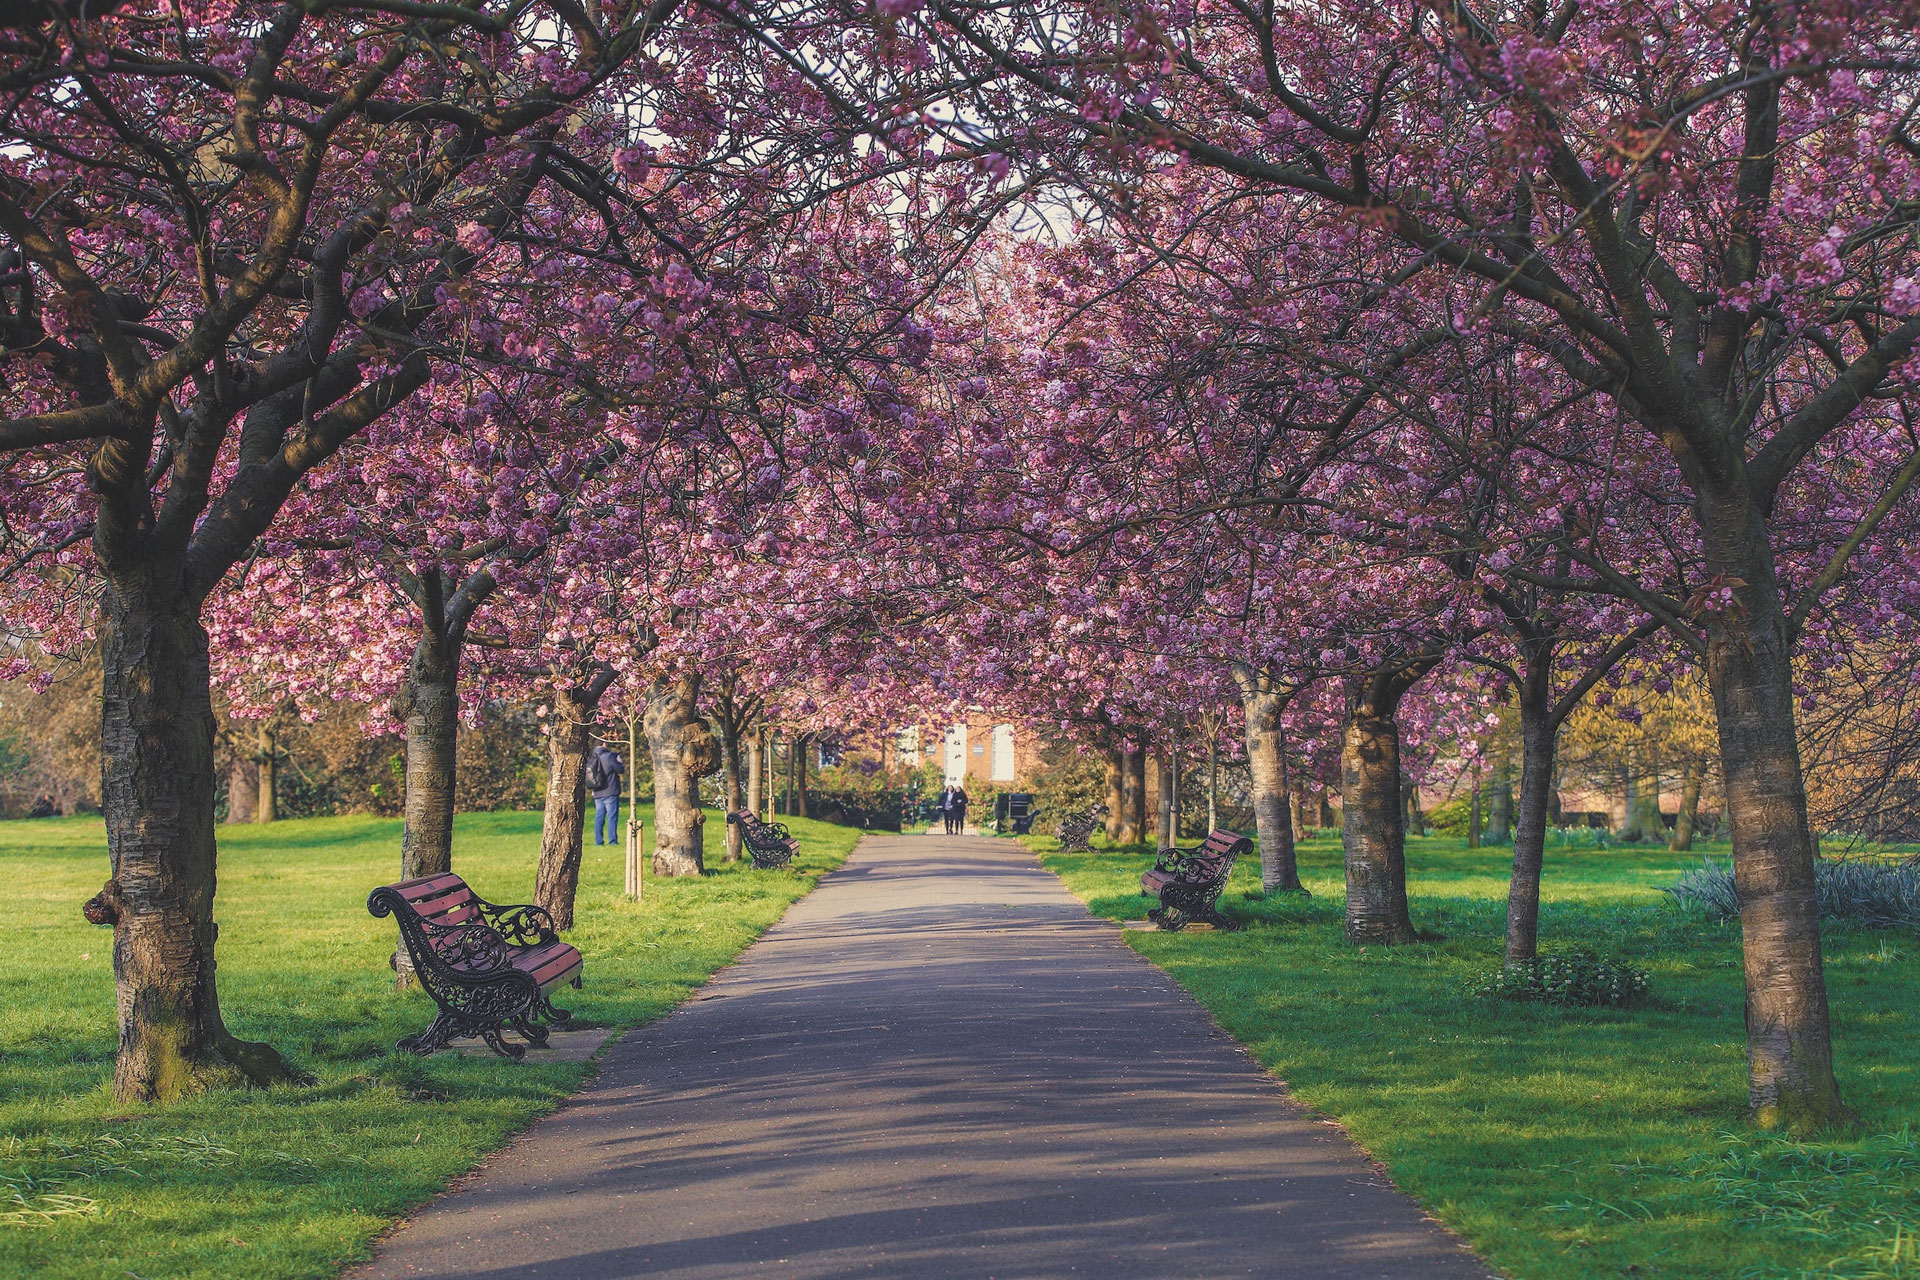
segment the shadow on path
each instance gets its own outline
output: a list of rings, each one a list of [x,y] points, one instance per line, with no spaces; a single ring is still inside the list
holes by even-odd
[[[680,1010],[614,1045],[588,1089],[386,1240],[358,1277],[811,1277],[1272,1276],[1485,1278],[1489,1272],[1381,1178],[1339,1133],[1306,1117],[1177,984],[1127,949],[1020,846],[986,838],[873,837],[735,964]]]

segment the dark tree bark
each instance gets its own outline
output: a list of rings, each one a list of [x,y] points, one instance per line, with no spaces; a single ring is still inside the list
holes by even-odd
[[[172,1101],[210,1088],[288,1080],[293,1074],[273,1049],[233,1038],[222,1021],[215,981],[214,723],[207,641],[196,607],[150,581],[110,579],[102,601],[100,643],[103,667],[102,740],[103,796],[111,860],[111,879],[84,909],[90,922],[114,926],[113,957],[120,1038],[114,1081],[116,1096],[125,1101]]]
[[[1147,814],[1146,751],[1144,743],[1125,752],[1124,776],[1124,803],[1125,813],[1121,836],[1122,844],[1144,843],[1148,838]]]
[[[799,736],[792,745],[795,786],[792,811],[799,817],[810,817],[810,802],[809,781],[811,745],[815,735],[808,733]]]
[[[1537,955],[1539,905],[1543,870],[1547,807],[1555,763],[1558,727],[1562,719],[1552,702],[1548,660],[1544,659],[1524,671],[1520,690],[1522,745],[1522,761],[1518,815],[1512,833],[1514,850],[1507,916],[1505,959],[1508,964],[1530,960]]]
[[[450,593],[446,572],[436,564],[422,564],[417,572],[400,574],[403,586],[419,610],[419,632],[405,681],[393,702],[393,712],[404,722],[406,743],[400,879],[405,880],[450,871],[456,784],[459,675],[467,630],[477,610],[492,596],[496,584],[490,572],[481,570]],[[411,961],[404,947],[397,947],[391,959],[398,989],[406,989],[414,979]]]
[[[1342,752],[1343,838],[1347,884],[1346,937],[1355,944],[1402,944],[1416,938],[1409,914],[1406,889],[1404,812],[1397,710],[1406,693],[1438,661],[1436,656],[1423,656],[1405,664],[1382,668],[1347,680],[1347,717]]]
[[[1297,872],[1297,856],[1290,817],[1287,812],[1287,781],[1284,757],[1285,747],[1281,720],[1290,692],[1278,686],[1271,673],[1236,662],[1231,671],[1242,700],[1245,723],[1245,743],[1251,781],[1251,797],[1261,866],[1263,889],[1267,892],[1304,892]]]
[[[1156,758],[1157,787],[1156,810],[1157,847],[1162,849],[1174,847],[1178,842],[1176,802],[1176,777],[1170,751],[1163,749]]]
[[[586,765],[591,745],[592,728],[602,697],[617,677],[612,667],[602,663],[588,680],[555,694],[548,722],[549,775],[534,901],[552,916],[556,930],[573,928],[575,901],[583,849]]]
[[[1109,841],[1120,843],[1127,823],[1126,777],[1126,755],[1123,747],[1116,746],[1107,750],[1106,765],[1107,814],[1105,824]]]
[[[1707,632],[1707,671],[1715,708],[1732,831],[1734,873],[1742,926],[1751,1107],[1759,1124],[1801,1134],[1856,1119],[1842,1102],[1835,1078],[1814,877],[1817,850],[1810,830],[1793,703],[1791,649],[1763,513],[1753,495],[1708,493],[1699,502],[1709,568],[1725,568],[1738,607],[1711,615]]]
[[[698,711],[701,678],[690,674],[657,683],[647,703],[645,722],[653,760],[655,784],[655,845],[653,865],[656,876],[697,876],[704,873],[703,838],[704,815],[700,808],[699,779],[716,769],[719,751],[709,727]]]
[[[728,813],[748,808],[758,813],[758,735],[750,727],[758,713],[759,698],[742,692],[735,674],[729,672],[718,684],[713,710],[713,722],[717,727]],[[730,822],[726,824],[724,862],[737,862],[742,858],[743,834],[739,824]]]

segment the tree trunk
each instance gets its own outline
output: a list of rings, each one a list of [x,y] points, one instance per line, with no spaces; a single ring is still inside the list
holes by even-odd
[[[598,703],[597,693],[589,702],[587,689],[578,687],[562,691],[554,697],[548,725],[549,773],[534,902],[552,915],[556,929],[570,929],[583,846],[586,793],[586,764],[591,745],[591,726]]]
[[[718,749],[711,732],[697,711],[700,679],[697,675],[684,675],[656,684],[646,707],[646,730],[652,753],[655,781],[654,816],[655,844],[653,866],[657,876],[697,876],[704,873],[703,840],[704,815],[700,809],[699,778],[712,771],[717,761]]]
[[[1750,494],[1702,494],[1699,512],[1708,569],[1734,581],[1735,608],[1708,615],[1708,665],[1731,821],[1735,885],[1742,924],[1751,1106],[1758,1124],[1798,1134],[1855,1119],[1843,1103],[1833,1074],[1831,1036],[1815,890],[1816,849],[1809,826],[1793,704],[1791,657],[1767,530]]]
[[[401,856],[401,879],[444,873],[451,868],[451,846],[454,805],[458,719],[457,684],[460,654],[456,645],[424,631],[417,643],[403,688],[393,707],[405,723],[404,819]]]
[[[1217,732],[1210,735],[1208,743],[1206,792],[1207,815],[1207,827],[1209,834],[1219,826],[1218,817],[1218,736]]]
[[[1406,810],[1406,830],[1410,835],[1425,835],[1424,818],[1420,805],[1419,786],[1409,779],[1403,779],[1403,792]]]
[[[1503,844],[1513,839],[1514,803],[1510,763],[1504,750],[1495,763],[1492,773],[1492,791],[1489,805],[1488,838],[1491,843]]]
[[[1145,843],[1148,838],[1148,792],[1146,774],[1147,750],[1144,743],[1128,753],[1126,787],[1128,812],[1127,819],[1128,833],[1125,837],[1126,843]]]
[[[1698,808],[1705,770],[1704,762],[1691,757],[1685,762],[1680,803],[1670,844],[1671,851],[1690,851],[1698,820]]]
[[[744,807],[757,816],[762,812],[765,788],[765,756],[763,735],[758,730],[749,736],[746,746],[746,795]]]
[[[809,761],[814,734],[801,734],[789,747],[794,753],[793,762],[795,785],[794,793],[790,803],[790,813],[803,818],[810,817],[809,772]]]
[[[227,822],[231,824],[253,823],[258,784],[254,763],[236,750],[229,766]]]
[[[1272,689],[1260,673],[1248,666],[1236,663],[1232,671],[1241,695],[1245,721],[1245,744],[1251,782],[1250,793],[1260,858],[1263,890],[1269,893],[1303,891],[1298,877],[1296,853],[1287,806],[1287,791],[1281,719],[1286,696]]]
[[[1646,841],[1662,841],[1665,836],[1664,820],[1659,800],[1659,781],[1651,752],[1637,751],[1632,762],[1636,770],[1636,785],[1633,795],[1634,811],[1629,818],[1629,826],[1640,833],[1639,838]]]
[[[1537,955],[1539,906],[1547,813],[1555,773],[1557,734],[1550,679],[1551,646],[1541,645],[1523,669],[1523,678],[1518,691],[1522,738],[1522,760],[1518,819],[1512,831],[1513,860],[1508,903],[1505,954],[1507,964],[1531,960]]]
[[[1156,807],[1158,847],[1162,849],[1174,847],[1178,842],[1175,786],[1175,767],[1170,757],[1171,753],[1163,749],[1156,758],[1158,781]]]
[[[739,731],[728,718],[721,717],[718,722],[721,727],[720,741],[727,813],[737,813],[743,806],[745,793],[741,744]],[[723,862],[738,862],[741,858],[743,835],[738,822],[726,822]]]
[[[785,745],[785,762],[786,784],[780,800],[780,812],[782,816],[791,817],[795,815],[796,777],[797,761],[795,736],[789,732]]]
[[[405,766],[400,879],[406,880],[450,871],[456,768],[459,645],[425,626],[418,640],[404,683],[393,708],[405,724]],[[398,989],[405,990],[415,980],[410,958],[402,945],[391,956]]]
[[[1304,802],[1298,790],[1290,786],[1288,790],[1289,826],[1291,835],[1296,845],[1306,837],[1304,821]]]
[[[1126,786],[1126,757],[1123,748],[1110,748],[1107,754],[1107,812],[1105,825],[1109,841],[1120,843],[1127,819]]]
[[[276,747],[275,734],[270,721],[262,721],[259,728],[257,750],[257,788],[254,820],[258,823],[271,823],[277,820],[277,795],[275,775],[275,757]]]
[[[1642,824],[1644,805],[1641,798],[1642,781],[1637,753],[1630,750],[1624,762],[1625,774],[1623,793],[1623,816],[1619,839],[1624,843],[1637,843],[1650,838],[1650,834]]]
[[[1403,801],[1396,711],[1399,697],[1388,692],[1353,690],[1342,747],[1343,840],[1347,886],[1346,937],[1355,944],[1401,944],[1416,939],[1408,911],[1404,854]],[[1363,687],[1383,682],[1362,679]]]
[[[112,878],[84,909],[91,922],[112,925],[119,1045],[113,1088],[121,1102],[170,1101],[214,1087],[285,1081],[293,1074],[272,1048],[235,1039],[223,1026],[216,986],[214,905],[217,855],[214,816],[214,724],[206,633],[190,607],[153,607],[150,583],[110,583],[103,600],[99,643],[103,667],[101,764]]]

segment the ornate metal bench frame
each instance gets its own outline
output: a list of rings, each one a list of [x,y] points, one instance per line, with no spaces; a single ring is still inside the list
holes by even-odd
[[[1162,904],[1147,915],[1163,931],[1179,931],[1191,922],[1207,923],[1222,931],[1237,931],[1242,925],[1218,911],[1217,904],[1239,856],[1252,848],[1251,839],[1225,830],[1213,832],[1202,845],[1187,849],[1169,848],[1161,851],[1152,869],[1141,877],[1143,890]],[[1161,876],[1170,877],[1155,885]]]
[[[755,868],[765,870],[777,869],[790,863],[795,853],[798,842],[783,823],[765,823],[749,811],[729,812],[727,820],[741,827],[744,842]]]
[[[532,1045],[546,1045],[551,1027],[569,1023],[573,1013],[555,1006],[532,973],[514,966],[515,959],[529,950],[559,942],[549,914],[537,905],[497,905],[481,900],[464,881],[477,917],[451,926],[424,918],[402,892],[420,880],[375,888],[368,898],[368,911],[377,918],[395,916],[417,980],[438,1005],[439,1013],[425,1030],[397,1041],[396,1048],[426,1057],[458,1038],[479,1038],[504,1057],[519,1059],[526,1047],[503,1040],[502,1032],[509,1025]],[[577,989],[583,984],[577,966],[569,981]]]
[[[1097,803],[1085,813],[1066,817],[1058,824],[1056,833],[1060,852],[1090,852],[1089,837],[1109,811],[1105,803]]]

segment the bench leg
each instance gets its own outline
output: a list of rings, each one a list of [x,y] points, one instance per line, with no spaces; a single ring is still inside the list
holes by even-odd
[[[544,1047],[548,1044],[549,1029],[535,1020],[530,1013],[525,1015],[516,1015],[511,1020],[514,1029],[533,1046]]]
[[[526,1050],[524,1046],[506,1041],[502,1036],[500,1026],[483,1027],[479,1032],[479,1037],[500,1055],[516,1060],[524,1057]]]
[[[573,1016],[571,1012],[553,1005],[548,995],[543,992],[538,995],[530,1012],[530,1016],[536,1016],[557,1026],[570,1022]],[[576,978],[573,984],[577,989],[580,985],[580,980]]]
[[[1163,931],[1174,932],[1180,931],[1188,922],[1188,917],[1176,909],[1164,905],[1149,911],[1147,918]]]
[[[1238,931],[1243,927],[1241,923],[1223,914],[1214,905],[1210,905],[1204,913],[1198,917],[1223,932],[1231,932]]]
[[[473,1031],[463,1026],[462,1021],[442,1011],[435,1018],[423,1032],[403,1038],[396,1043],[396,1049],[424,1057],[440,1051],[453,1039],[473,1035]]]

